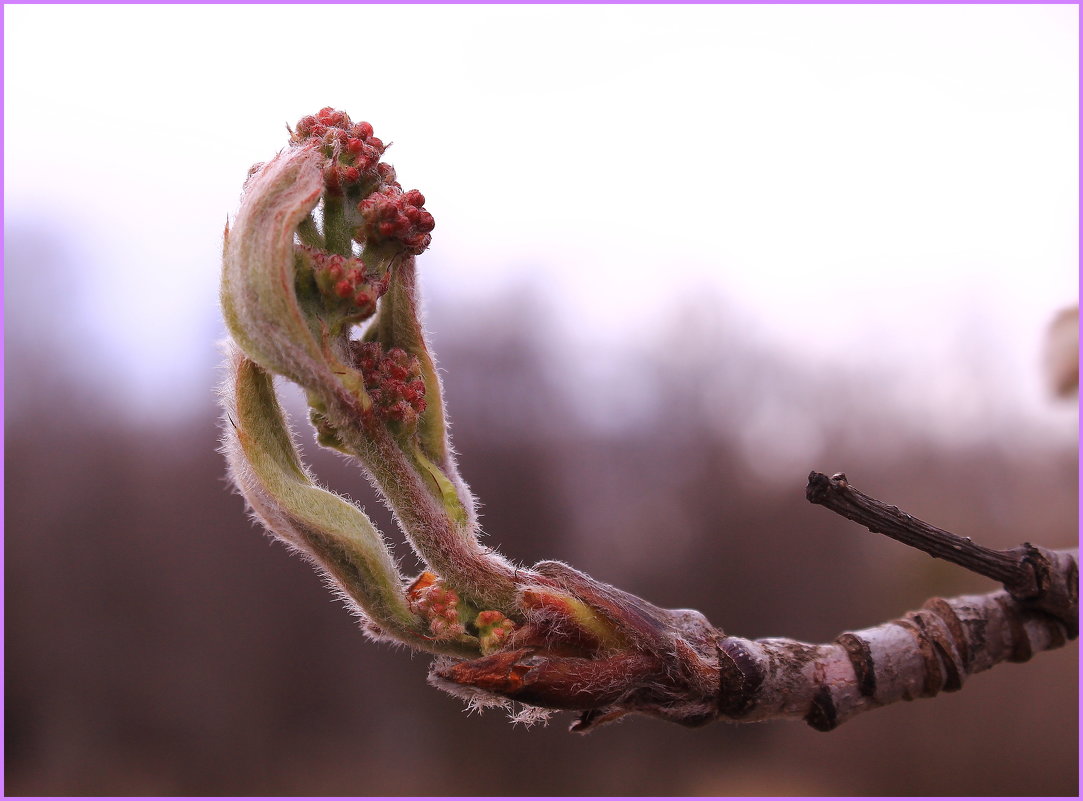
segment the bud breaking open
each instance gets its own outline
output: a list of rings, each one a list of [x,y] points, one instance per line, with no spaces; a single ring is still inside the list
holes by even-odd
[[[532,569],[517,568],[480,542],[474,498],[459,475],[449,440],[439,376],[419,315],[415,257],[429,246],[434,221],[419,190],[403,191],[392,168],[381,160],[387,147],[367,122],[355,123],[343,112],[327,108],[298,122],[288,148],[249,174],[238,213],[226,233],[221,298],[230,336],[224,445],[232,476],[258,519],[276,536],[315,562],[366,617],[366,631],[427,651],[475,660],[438,666],[433,675],[439,685],[557,708],[595,710],[589,723],[637,710],[683,720],[700,715],[700,706],[681,701],[686,695],[711,698],[714,643],[698,618],[654,607],[559,563],[540,563]],[[316,485],[302,464],[274,393],[274,375],[294,381],[305,391],[319,443],[358,458],[427,569],[410,587],[402,580],[387,545],[360,508]]]

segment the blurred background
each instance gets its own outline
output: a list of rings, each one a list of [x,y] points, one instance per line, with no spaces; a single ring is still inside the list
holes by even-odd
[[[1078,295],[1078,9],[1073,6],[160,6],[19,6],[5,5],[5,792],[9,795],[1072,795],[1077,794],[1077,644],[971,678],[963,691],[863,715],[829,735],[787,722],[690,729],[634,718],[582,738],[565,733],[570,715],[527,731],[492,711],[478,718],[424,683],[428,659],[367,642],[311,570],[249,524],[216,452],[217,277],[221,232],[248,168],[285,145],[285,125],[328,104],[373,123],[405,185],[422,189],[438,222],[432,249],[420,259],[430,332],[444,374],[462,472],[482,500],[487,542],[524,564],[555,557],[663,606],[695,606],[730,634],[824,640],[916,609],[929,596],[992,591],[994,585],[855,526],[803,500],[808,470],[846,471],[854,485],[935,524],[999,549],[1027,541],[1060,548],[1077,542],[1077,405],[1052,398],[1042,376],[1042,344],[1049,321]],[[331,455],[309,448],[309,460],[328,484],[361,502],[389,536],[396,532],[364,481]]]

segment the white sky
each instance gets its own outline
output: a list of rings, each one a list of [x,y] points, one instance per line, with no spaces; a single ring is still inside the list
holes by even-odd
[[[164,407],[206,395],[207,342],[217,336],[217,276],[221,231],[250,163],[265,160],[286,143],[284,125],[327,104],[374,123],[405,186],[421,188],[437,221],[433,247],[420,261],[432,304],[470,304],[531,272],[561,300],[571,337],[596,347],[642,344],[654,317],[679,295],[716,285],[760,333],[812,359],[853,364],[897,358],[901,369],[951,379],[957,354],[944,347],[976,323],[990,328],[1006,378],[1037,409],[1036,353],[1048,317],[1078,295],[1078,8],[1071,5],[901,6],[9,6],[5,7],[5,230],[48,232],[80,268],[66,306],[57,310],[140,401]],[[37,277],[6,276],[8,308]]]

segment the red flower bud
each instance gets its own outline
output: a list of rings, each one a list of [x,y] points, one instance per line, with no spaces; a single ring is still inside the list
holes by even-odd
[[[369,189],[383,187],[386,175],[390,175],[393,182],[394,171],[388,166],[379,164],[386,146],[382,140],[374,136],[372,126],[366,122],[353,124],[348,115],[331,108],[323,108],[317,114],[303,117],[297,124],[292,140],[294,145],[316,144],[326,160],[324,176],[327,189],[335,194],[360,184]]]
[[[401,422],[409,426],[415,424],[419,416],[426,408],[424,382],[421,376],[419,360],[399,348],[392,348],[385,353],[381,344],[373,342],[358,344],[355,359],[363,374],[366,390],[373,401],[372,411],[379,419]]]
[[[429,234],[435,226],[435,219],[422,206],[425,201],[424,195],[416,189],[404,193],[396,186],[387,185],[368,196],[358,204],[358,209],[365,221],[355,234],[355,238],[368,241],[388,241],[397,242],[408,252],[416,255],[424,251],[432,241]]]

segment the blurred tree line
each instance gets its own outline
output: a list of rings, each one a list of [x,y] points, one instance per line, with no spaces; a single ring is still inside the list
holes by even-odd
[[[5,438],[5,791],[10,795],[1068,795],[1077,794],[1077,645],[973,678],[961,692],[877,711],[824,735],[796,722],[686,729],[634,718],[581,739],[565,733],[566,715],[541,728],[512,728],[499,712],[467,717],[458,702],[423,684],[428,660],[368,641],[308,568],[253,528],[223,480],[209,368],[206,403],[186,417],[163,420],[128,415],[123,400],[70,375],[65,366],[94,359],[77,336],[62,330],[45,343],[22,330],[7,340]],[[746,637],[786,635],[818,642],[898,615],[932,596],[991,591],[992,584],[858,528],[803,500],[807,470],[846,470],[854,484],[935,524],[998,548],[1028,541],[1061,548],[1076,541],[1076,446],[992,417],[988,437],[962,445],[935,437],[885,390],[883,376],[810,367],[750,337],[716,305],[700,303],[657,321],[657,341],[635,353],[570,354],[532,333],[554,328],[546,311],[523,296],[509,296],[463,320],[436,304],[431,318],[463,473],[481,499],[487,542],[518,562],[557,558],[661,605],[699,608],[720,628]],[[390,539],[398,533],[362,478],[336,457],[309,447],[309,460],[327,483],[362,503]],[[291,407],[306,446],[311,440],[294,395]]]

